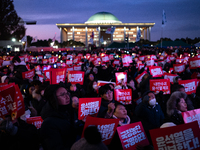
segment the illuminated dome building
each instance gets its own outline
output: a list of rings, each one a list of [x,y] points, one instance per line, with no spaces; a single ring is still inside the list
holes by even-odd
[[[151,27],[153,27],[155,23],[122,23],[117,17],[112,14],[108,12],[98,12],[90,17],[86,22],[81,24],[77,23],[70,23],[56,24],[57,26],[60,30],[60,40],[61,42],[70,40],[79,41],[85,43],[86,48],[90,43],[89,41],[93,31],[94,33],[93,43],[97,46],[101,45],[102,40],[99,40],[103,38],[104,44],[109,44],[113,42],[124,42],[126,37],[129,37],[129,42],[136,42],[137,30],[141,29],[141,39],[146,39],[150,40],[150,35]],[[115,27],[115,32],[112,34],[107,34],[106,31],[108,28],[112,28]]]

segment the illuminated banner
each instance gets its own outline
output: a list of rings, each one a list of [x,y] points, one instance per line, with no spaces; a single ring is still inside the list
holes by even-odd
[[[150,90],[155,92],[156,94],[160,92],[161,91],[163,91],[163,94],[170,94],[170,80],[168,79],[151,79],[150,82]]]
[[[173,67],[174,73],[180,73],[185,71],[185,64],[173,64]]]
[[[86,119],[86,120],[82,134],[82,138],[84,134],[85,129],[89,126],[92,125],[98,126],[97,127],[102,136],[102,140],[105,145],[109,145],[116,131],[117,125],[118,127],[119,119],[111,119],[99,118],[88,116]]]
[[[57,57],[50,57],[49,59],[49,63],[52,64],[53,64],[57,61]]]
[[[113,84],[114,87],[116,84],[115,82],[104,81],[98,80],[98,84],[97,82],[98,86],[103,86],[110,83]]]
[[[190,69],[193,69],[200,68],[200,58],[190,58],[189,61],[189,65]]]
[[[65,82],[66,74],[66,68],[56,69],[52,69],[51,67],[50,72],[50,84],[59,84],[61,82]]]
[[[139,146],[143,146],[142,147],[149,145],[149,142],[145,133],[141,122],[135,122],[137,123],[128,124],[123,126],[117,127],[117,131],[123,148],[123,150],[129,150],[138,149],[135,147]]]
[[[154,77],[162,77],[163,75],[162,67],[156,66],[151,66],[153,67],[149,67],[150,74]]]
[[[140,71],[143,67],[144,68],[145,65],[143,64],[139,64],[138,70]]]
[[[198,123],[196,121],[190,123],[179,125],[171,127],[154,129],[149,131],[150,133],[154,148],[154,150],[167,150],[171,149],[176,150],[199,150],[199,147],[200,135]]]
[[[139,56],[139,60],[142,61],[146,60],[145,59],[145,56]]]
[[[116,81],[116,85],[120,85],[120,84],[122,80],[123,79],[126,84],[127,82],[127,72],[117,72],[116,74],[115,72]]]
[[[200,109],[193,109],[195,110],[185,111],[187,112],[182,112],[183,119],[185,123],[188,123],[196,121],[198,122],[198,124],[200,129]]]
[[[74,71],[81,71],[82,69],[81,70],[81,65],[74,65],[73,68]]]
[[[102,62],[109,62],[110,61],[108,55],[106,53],[103,57],[102,55]]]
[[[18,85],[13,84],[10,84],[6,85],[2,85],[0,88],[0,118],[2,118],[8,115],[10,115],[13,121],[14,120],[18,118],[25,113],[24,99],[23,98],[20,90],[18,86]]]
[[[22,78],[25,79],[33,79],[33,78],[35,75],[35,69],[32,69],[32,70],[24,72],[22,72]]]
[[[101,98],[79,98],[79,106],[78,115],[78,119],[81,120],[85,118],[85,117],[89,115],[93,115],[97,116],[97,114],[99,111],[101,104]]]
[[[125,105],[132,104],[132,90],[130,89],[114,89],[114,99],[119,102]]]
[[[154,60],[146,60],[145,64],[146,62],[146,66],[153,66],[154,64]]]
[[[113,65],[120,65],[120,61],[116,59],[115,59],[113,63]]]
[[[68,82],[72,83],[70,84],[75,84],[80,83],[78,84],[83,85],[84,79],[84,72],[82,71],[69,71],[67,77]]]
[[[166,73],[164,73],[164,79],[169,79],[172,84],[173,82],[173,78],[177,76],[176,74]]]
[[[71,60],[66,60],[66,65],[72,65],[73,63],[73,61]]]
[[[136,80],[138,84],[141,82],[144,75],[148,73],[145,71],[143,72],[134,79]]]
[[[42,59],[42,64],[47,64],[48,63],[48,59]]]
[[[196,93],[197,81],[197,79],[193,79],[189,80],[180,80],[177,82],[185,87],[185,92],[188,94]]]
[[[31,117],[26,119],[26,122],[29,124],[33,124],[37,129],[41,128],[41,127],[43,120],[41,117],[42,116],[39,116],[35,117]]]

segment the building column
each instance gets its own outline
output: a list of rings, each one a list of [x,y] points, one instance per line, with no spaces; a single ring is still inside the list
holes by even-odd
[[[147,27],[145,30],[145,40],[147,40]]]
[[[97,36],[99,36],[98,41],[99,39],[98,44],[99,42],[99,48],[101,45],[101,40],[100,42],[101,36],[100,31],[101,29],[99,25],[98,30],[99,35]]]
[[[74,25],[72,28],[72,36],[74,42]]]
[[[111,34],[111,43],[113,43],[113,34]],[[113,28],[113,26],[110,27]]]
[[[151,39],[151,27],[149,27],[148,30],[149,37],[148,38],[149,42]]]
[[[60,30],[60,42],[63,43],[63,32],[61,27]]]
[[[86,35],[85,40],[85,46],[88,47],[88,46],[87,33],[87,27],[85,27],[85,37]]]
[[[124,41],[125,43],[126,35],[126,27],[124,27]]]

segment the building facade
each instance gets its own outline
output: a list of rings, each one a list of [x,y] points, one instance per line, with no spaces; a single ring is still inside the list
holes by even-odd
[[[79,41],[85,44],[86,48],[90,43],[91,45],[90,39],[92,34],[94,33],[93,42],[93,44],[96,44],[96,46],[100,46],[102,44],[107,45],[113,42],[124,42],[127,37],[129,42],[135,42],[136,40],[137,32],[140,28],[141,34],[141,39],[144,39],[151,40],[151,29],[154,25],[156,23],[123,23],[116,17],[112,14],[107,12],[99,12],[90,17],[85,23],[79,24],[75,24],[71,23],[71,24],[67,23],[61,24],[56,24],[57,26],[60,30],[60,42],[68,41],[70,40]],[[113,28],[114,26],[115,30],[113,34],[107,34],[106,32],[108,28]]]

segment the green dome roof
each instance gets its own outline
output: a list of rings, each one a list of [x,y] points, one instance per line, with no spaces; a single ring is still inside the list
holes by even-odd
[[[99,12],[95,14],[90,17],[85,23],[89,24],[92,23],[121,23],[123,22],[119,21],[119,19],[112,14],[108,12]]]

